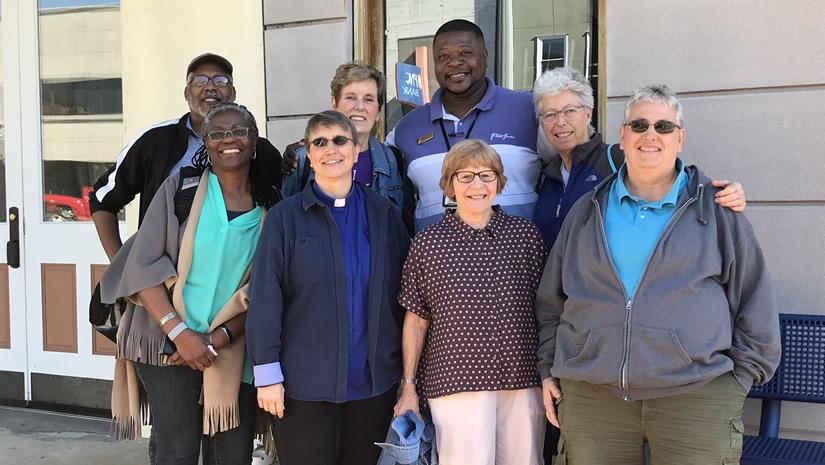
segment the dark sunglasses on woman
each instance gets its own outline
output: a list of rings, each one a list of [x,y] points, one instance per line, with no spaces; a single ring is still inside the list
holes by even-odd
[[[659,120],[652,124],[656,132],[660,134],[668,134],[673,132],[676,128],[680,128],[682,127],[673,122],[668,120]],[[647,131],[651,124],[647,119],[635,119],[624,124],[628,127],[635,133],[643,133]]]
[[[331,141],[335,146],[340,147],[346,145],[351,140],[355,145],[355,141],[352,139],[342,135],[339,135],[332,138],[333,139],[328,139],[323,137],[319,137],[311,141],[310,143],[315,146],[320,148],[326,146]]]

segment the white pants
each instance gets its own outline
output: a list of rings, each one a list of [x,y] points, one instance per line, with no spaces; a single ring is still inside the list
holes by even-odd
[[[545,429],[545,415],[540,387],[508,391],[484,391],[459,393],[428,400],[434,423],[440,465],[542,465]]]

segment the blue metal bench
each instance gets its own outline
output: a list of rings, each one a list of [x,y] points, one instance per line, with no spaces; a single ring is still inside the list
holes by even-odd
[[[744,436],[741,465],[800,465],[825,464],[825,442],[808,441],[778,438],[782,401],[825,403],[825,316],[793,314],[780,314],[780,324],[782,348],[782,359],[775,375],[768,383],[751,388],[749,397],[762,399],[761,415],[759,436]]]

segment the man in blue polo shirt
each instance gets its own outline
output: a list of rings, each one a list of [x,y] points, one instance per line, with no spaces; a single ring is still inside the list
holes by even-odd
[[[472,138],[482,140],[494,147],[501,157],[508,180],[503,192],[496,198],[504,210],[511,214],[532,218],[537,196],[536,187],[543,163],[536,151],[537,122],[534,116],[531,93],[514,91],[496,86],[493,81],[485,76],[487,53],[482,32],[478,26],[469,21],[457,19],[447,22],[438,29],[433,39],[433,54],[436,78],[440,86],[433,96],[431,103],[417,108],[403,118],[387,138],[387,143],[401,149],[407,166],[407,174],[416,190],[415,228],[419,230],[439,220],[444,208],[444,198],[438,183],[443,159],[447,151],[459,141]]]

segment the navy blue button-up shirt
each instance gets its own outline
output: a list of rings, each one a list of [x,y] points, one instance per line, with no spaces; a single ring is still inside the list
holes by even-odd
[[[311,401],[344,402],[350,400],[350,332],[352,319],[348,302],[345,252],[338,226],[329,208],[308,184],[301,193],[283,200],[271,209],[265,222],[254,260],[249,291],[250,302],[246,325],[247,348],[255,370],[255,386],[263,386],[283,382],[287,397]],[[396,384],[401,375],[401,332],[403,310],[396,300],[400,285],[401,267],[409,247],[410,240],[400,216],[387,200],[356,183],[352,189],[359,189],[364,199],[369,246],[369,278],[366,290],[366,359],[369,378],[368,397],[379,396]]]

